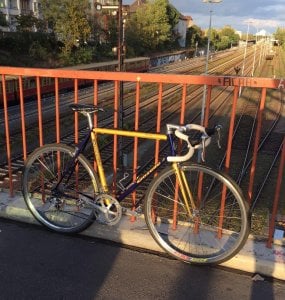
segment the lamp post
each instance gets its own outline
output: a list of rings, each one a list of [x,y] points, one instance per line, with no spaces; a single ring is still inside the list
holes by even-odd
[[[250,22],[248,22],[246,37],[246,42],[245,47],[243,60],[242,71],[242,77],[244,74],[245,62],[247,51],[248,40],[249,32],[249,26]]]
[[[122,0],[118,0],[118,71],[123,73],[124,69],[124,41],[125,43],[124,30],[123,11],[123,7]],[[120,129],[124,129],[124,109],[123,96],[124,92],[123,90],[124,88],[123,81],[119,81],[119,125]],[[123,137],[121,136],[119,140],[119,159],[121,167],[124,171],[124,164],[123,143]]]
[[[122,6],[122,0],[119,0],[118,3],[118,71],[121,72],[123,71],[124,60],[123,45],[123,25]],[[123,112],[124,108],[123,103],[123,81],[119,81],[119,102],[120,108],[119,119],[119,123],[122,130],[123,128]]]
[[[208,32],[207,39],[207,47],[206,58],[205,71],[205,75],[209,74],[208,73],[209,58],[210,44],[211,39],[212,21],[212,14],[213,12],[210,8],[210,16]],[[207,90],[207,86],[206,84],[204,85],[202,102],[201,117],[201,125],[205,124],[204,123],[205,107]],[[219,3],[223,1],[221,0],[204,0],[201,2],[210,4]]]
[[[253,63],[252,67],[252,71],[251,75],[252,77],[254,76],[255,64],[256,60],[257,44],[258,40],[257,42],[257,37],[258,29],[256,28],[255,42],[254,53]]]
[[[248,25],[247,28],[246,41],[244,53],[243,60],[243,62],[241,76],[245,75],[244,74],[245,64],[245,62],[247,51],[248,40],[249,30],[249,24],[252,22],[248,22],[247,25]],[[240,85],[239,92],[239,96],[241,96],[241,87]]]

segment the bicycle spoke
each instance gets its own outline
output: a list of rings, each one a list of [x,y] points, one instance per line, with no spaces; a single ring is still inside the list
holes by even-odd
[[[191,208],[191,215],[188,214],[188,209],[185,205],[183,195],[179,190],[177,199],[176,197],[175,184],[176,176],[173,170],[170,168],[163,172],[154,180],[147,193],[145,207],[145,216],[147,224],[153,236],[160,245],[168,252],[172,255],[185,261],[199,263],[218,263],[231,257],[239,250],[248,234],[247,209],[242,198],[233,183],[224,179],[223,175],[215,172],[208,168],[200,166],[182,166],[187,184],[195,202],[194,208],[190,201],[188,204]],[[222,191],[226,184],[227,190],[224,207],[221,205]],[[155,218],[151,215],[155,212]],[[221,216],[223,221],[221,224]]]
[[[96,180],[92,175],[93,173],[92,168],[88,162],[84,157],[79,156],[76,165],[74,169],[74,160],[73,156],[74,150],[68,146],[55,144],[56,145],[46,145],[35,152],[29,159],[23,176],[24,190],[24,198],[29,208],[35,217],[43,224],[54,230],[62,232],[76,232],[81,231],[92,223],[94,216],[94,206],[91,205],[95,198],[94,183]]]

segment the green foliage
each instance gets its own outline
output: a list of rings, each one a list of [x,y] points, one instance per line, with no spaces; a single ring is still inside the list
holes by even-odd
[[[78,47],[80,48],[76,48],[71,52],[73,53],[68,53],[67,57],[66,54],[67,53],[61,52],[59,56],[62,61],[63,61],[65,65],[72,65],[89,63],[92,59],[93,50],[89,47]]]
[[[285,28],[281,28],[279,27],[274,34],[275,39],[279,40],[279,42],[284,48],[285,46]]]
[[[236,34],[234,29],[229,26],[225,26],[224,29],[223,27],[219,33],[222,40],[225,37],[227,37],[228,43],[228,48],[229,46],[230,45],[237,45],[239,41],[240,38],[238,34]]]
[[[220,40],[216,42],[215,46],[216,50],[224,50],[228,48],[229,48],[230,42],[230,40],[228,36],[221,36]]]
[[[172,10],[169,10],[169,2],[166,0],[155,0],[149,2],[138,9],[134,15],[132,16],[127,24],[126,31],[126,35],[127,45],[133,47],[136,53],[141,54],[139,53],[152,52],[158,50],[160,46],[167,42],[171,40],[171,26],[169,22],[169,16],[167,13]],[[172,16],[172,22],[175,22],[175,18],[176,17]]]
[[[49,52],[47,48],[42,45],[41,45],[39,41],[34,41],[31,45],[29,49],[29,55],[36,59],[45,60],[49,57]]]
[[[0,13],[0,26],[7,26],[8,25],[4,15],[1,11]]]
[[[170,26],[172,27],[170,28],[173,28],[178,24],[179,20],[180,13],[179,12],[174,6],[168,3],[167,6],[167,14]],[[168,2],[167,0],[166,2]]]
[[[239,35],[235,33],[235,30],[229,26],[226,26],[219,30],[212,28],[211,33],[211,44],[214,46],[215,50],[223,50],[229,48],[233,45],[237,45],[239,40]]]
[[[33,14],[29,14],[31,15],[20,15],[16,17],[17,22],[17,26],[16,27],[18,32],[31,32],[35,31],[40,32],[44,32],[46,28],[44,27],[46,27],[43,21],[33,16]]]
[[[1,65],[27,66],[31,67],[36,66],[46,66],[46,62],[53,62],[58,46],[56,41],[52,35],[50,34],[35,32],[6,32],[1,35],[0,41],[0,49],[10,54],[11,60],[9,61],[1,60]]]
[[[91,28],[88,21],[87,14],[89,6],[88,0],[60,0],[62,1],[54,0],[42,0],[42,11],[44,19],[48,21],[49,26],[54,30],[58,40],[62,43],[61,54],[61,58],[68,63],[71,61],[81,59],[85,61],[87,56],[90,56],[85,53],[90,52],[85,49],[78,49],[85,46],[86,41],[90,38],[91,32]],[[84,57],[79,58],[80,54]]]
[[[207,38],[203,37],[203,33],[200,27],[194,25],[187,29],[186,38],[186,47],[189,48],[195,48],[196,46],[196,42],[198,47],[205,46],[207,42]]]

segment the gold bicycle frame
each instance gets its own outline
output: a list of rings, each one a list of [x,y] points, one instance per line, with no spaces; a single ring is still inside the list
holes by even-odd
[[[149,133],[130,131],[120,130],[116,129],[98,128],[93,128],[92,132],[91,133],[91,139],[93,147],[94,153],[95,158],[97,163],[99,178],[104,192],[108,192],[108,190],[106,178],[102,162],[99,148],[97,140],[97,134],[102,134],[115,135],[129,137],[134,137],[147,139],[162,140],[166,141],[167,139],[167,135],[163,134]]]
[[[150,133],[131,131],[103,128],[93,128],[91,135],[91,139],[93,147],[95,159],[97,164],[99,178],[103,191],[104,192],[108,192],[107,182],[103,166],[99,148],[97,140],[97,135],[102,134],[115,135],[129,137],[134,137],[147,139],[160,140],[167,141],[167,134]],[[175,172],[184,202],[189,216],[193,216],[189,205],[188,200],[189,198],[192,209],[195,209],[195,205],[194,201],[193,196],[187,183],[184,172],[178,167],[178,163],[174,162],[173,161],[172,166]]]

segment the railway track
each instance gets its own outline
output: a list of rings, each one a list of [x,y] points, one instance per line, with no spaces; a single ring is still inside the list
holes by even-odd
[[[239,116],[240,120],[237,125],[235,132],[240,133],[255,127],[257,113],[258,101],[254,100],[259,98],[259,94],[252,94],[242,91],[242,96],[243,100],[240,106]],[[230,110],[229,100],[232,96],[232,88],[228,87],[223,89],[213,89],[210,120],[211,124],[218,123],[223,123],[227,129],[227,114]],[[163,118],[161,128],[168,122],[172,122],[178,120],[178,113],[180,109],[180,104],[175,101],[171,101],[176,93],[181,93],[181,87],[180,89],[172,85],[167,85],[163,91]],[[155,114],[150,113],[157,100],[157,92],[150,93],[146,92],[142,97],[141,107],[140,126],[140,131],[155,131],[155,124],[154,120]],[[191,108],[186,116],[187,123],[200,123],[200,103],[202,96],[202,87],[187,87],[187,94],[186,105]],[[209,65],[209,74],[222,74],[235,75],[234,71],[234,67],[241,63],[242,53],[240,52],[231,59],[223,63],[225,56],[219,57],[218,61],[211,61]],[[240,171],[234,171],[234,173],[244,174],[242,178],[246,178],[248,167],[250,160],[250,153],[253,138],[249,138],[240,134],[236,134],[234,141],[234,148],[238,151],[248,148],[249,149],[242,164],[244,169]],[[131,129],[133,125],[133,114],[134,110],[132,100],[134,97],[133,91],[134,85],[130,84],[125,86],[126,92],[124,96],[126,103],[124,114],[125,118],[124,122]],[[204,67],[197,62],[193,63],[187,61],[187,67],[180,62],[167,67],[165,72],[193,74],[192,72],[203,72]],[[22,158],[15,155],[12,161],[13,173],[15,177],[15,185],[21,186],[17,183],[23,164]],[[110,141],[106,140],[102,149],[104,163],[108,165],[112,158],[112,138]],[[113,98],[109,96],[113,92],[108,86],[104,89],[100,90],[100,96],[108,108]],[[99,114],[99,124],[104,124],[104,126],[112,126],[113,123],[112,112],[107,110],[107,114],[102,118]],[[3,162],[0,167],[0,187],[5,188],[7,177],[7,168]],[[132,145],[132,139],[123,139],[123,152],[130,156]],[[62,133],[62,141],[66,143],[73,143],[74,139],[73,133],[67,131]],[[245,75],[251,74],[252,70],[253,51],[249,51],[249,61],[245,69]],[[89,100],[93,92],[92,88],[91,90],[84,91],[80,97],[80,101]],[[279,106],[279,113],[275,111],[276,121],[282,114],[282,109],[284,103]],[[263,150],[269,144],[274,145],[267,139],[264,143]],[[86,126],[80,123],[81,131],[82,136]],[[266,77],[266,70],[262,69],[259,74]],[[138,191],[137,195],[142,196],[144,191]],[[213,163],[216,167],[218,162],[212,162],[209,159],[208,163]],[[54,135],[50,135],[50,142],[54,140]],[[217,157],[222,157],[222,153],[217,153]],[[220,167],[223,163],[223,158],[221,158]],[[50,122],[48,119],[46,125],[49,126]],[[146,85],[146,91],[150,85]],[[150,144],[147,148],[152,148]]]

